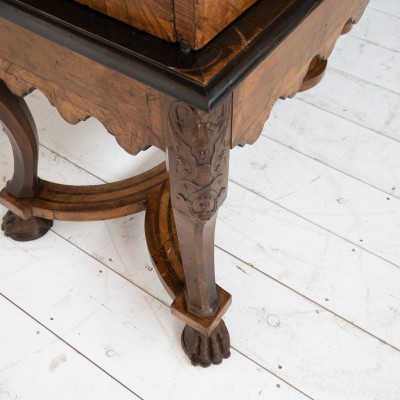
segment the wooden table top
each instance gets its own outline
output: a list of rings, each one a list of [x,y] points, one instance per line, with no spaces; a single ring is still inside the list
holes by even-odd
[[[128,75],[160,90],[183,99],[190,98],[190,103],[202,109],[208,109],[236,85],[270,52],[314,9],[325,0],[260,0],[202,50],[183,55],[178,45],[161,40],[120,22],[93,11],[69,0],[50,1],[46,0],[0,0],[0,14],[11,21],[62,45],[110,67],[114,67]]]
[[[360,16],[367,0],[354,0],[351,4],[343,0],[259,0],[239,18],[201,50],[183,54],[178,44],[164,41],[95,11],[69,0],[0,0],[0,15],[10,21],[97,62],[124,74],[205,111],[209,110],[241,83],[257,66],[284,43],[288,43],[297,34],[307,36],[307,46],[316,46],[318,35],[323,36],[325,28],[349,12],[349,17],[359,13],[355,8],[360,7]],[[293,52],[302,50],[292,48],[301,45],[301,39],[288,50],[288,58]]]

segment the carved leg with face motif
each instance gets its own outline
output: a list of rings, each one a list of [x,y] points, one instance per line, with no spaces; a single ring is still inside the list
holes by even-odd
[[[180,102],[173,102],[167,105],[169,137],[168,150],[168,160],[171,189],[171,200],[179,243],[186,284],[184,299],[186,311],[183,319],[187,324],[182,336],[183,347],[194,365],[208,366],[221,363],[223,359],[229,357],[229,334],[221,318],[215,318],[212,328],[202,332],[196,329],[193,320],[211,319],[221,313],[222,306],[215,281],[214,260],[214,237],[217,212],[227,195],[228,171],[231,125],[231,107],[228,101],[209,113],[204,113]]]
[[[35,125],[31,114],[24,100],[21,98],[12,94],[5,84],[0,81],[0,120],[3,124],[12,146],[14,158],[14,173],[12,178],[7,184],[5,190],[9,193],[18,198],[32,198],[39,192],[40,186],[40,182],[37,175],[38,161],[38,138]],[[52,221],[34,217],[25,220],[16,215],[12,211],[8,211],[3,220],[1,228],[6,236],[18,241],[27,241],[37,239],[43,236],[52,227]]]

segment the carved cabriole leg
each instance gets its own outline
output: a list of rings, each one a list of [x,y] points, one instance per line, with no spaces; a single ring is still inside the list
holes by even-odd
[[[32,198],[40,191],[40,182],[37,176],[38,160],[38,138],[35,125],[31,114],[24,100],[10,92],[6,85],[0,81],[0,120],[3,124],[12,146],[14,161],[14,173],[12,179],[7,183],[6,188],[7,192],[18,198]],[[4,217],[1,227],[5,234],[15,240],[22,241],[34,240],[43,236],[52,227],[52,221],[42,219],[33,217],[25,221],[10,211]]]
[[[11,180],[6,184],[7,191],[17,197],[32,197],[39,191],[39,182],[37,176],[38,152],[38,138],[35,125],[31,114],[24,100],[21,98],[12,94],[4,83],[0,81],[0,119],[3,123],[7,134],[11,143],[14,156],[14,174]]]
[[[181,254],[186,286],[183,294],[177,297],[172,307],[173,311],[178,309],[177,303],[185,303],[186,312],[174,312],[188,324],[182,334],[182,344],[194,365],[208,366],[212,363],[218,364],[229,355],[229,334],[221,318],[230,302],[221,304],[215,281],[214,262],[214,233],[218,209],[225,199],[227,194],[229,153],[231,140],[231,102],[227,101],[208,114],[180,102],[167,103],[169,136],[167,149],[169,173],[171,189],[171,201]],[[210,329],[199,333],[193,320],[210,317],[220,314]]]

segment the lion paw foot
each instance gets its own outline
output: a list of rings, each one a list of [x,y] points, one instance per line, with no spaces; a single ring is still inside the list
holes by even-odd
[[[38,239],[45,235],[53,225],[53,221],[44,219],[43,218],[33,217],[28,220],[24,220],[15,214],[10,211],[8,211],[4,217],[2,223],[1,228],[4,232],[5,236],[9,237],[14,240],[23,242],[26,241],[30,241]]]
[[[185,327],[182,334],[182,345],[185,352],[191,360],[192,365],[196,366],[199,365],[203,367],[207,367],[213,364],[217,365],[222,363],[223,359],[229,358],[230,354],[230,340],[229,333],[223,320],[222,319],[216,329],[207,337],[189,326]]]

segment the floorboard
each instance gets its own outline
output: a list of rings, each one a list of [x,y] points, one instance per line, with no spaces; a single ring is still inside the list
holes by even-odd
[[[400,266],[400,256],[397,239],[400,235],[400,224],[396,216],[400,215],[400,200],[384,193],[342,173],[277,143],[262,137],[256,144],[239,153],[235,153],[234,157],[240,158],[240,162],[232,161],[230,177],[232,181],[260,195],[266,199],[347,240],[359,247],[363,248],[395,264]]]
[[[329,66],[355,77],[397,93],[400,93],[400,71],[398,67],[400,64],[400,53],[389,50],[357,38],[345,35],[339,39],[332,55],[329,59]],[[322,88],[316,87],[315,91],[319,92]]]
[[[400,352],[388,346],[281,285],[222,252],[217,251],[218,281],[234,295],[238,303],[225,318],[231,330],[234,353],[224,369],[212,370],[191,369],[185,355],[177,351],[179,332],[183,326],[170,315],[167,307],[109,269],[104,269],[98,262],[56,235],[50,233],[41,242],[24,244],[2,243],[2,259],[8,251],[7,258],[11,260],[0,275],[0,291],[31,315],[118,380],[144,398],[185,398],[185,387],[170,385],[171,376],[177,376],[173,371],[180,371],[179,378],[196,391],[192,398],[212,397],[219,399],[230,386],[230,398],[254,398],[261,390],[267,399],[273,393],[275,398],[301,398],[300,394],[263,369],[257,375],[258,367],[249,358],[312,398],[346,399],[347,385],[342,394],[335,385],[338,375],[344,374],[352,385],[352,399],[374,399],[377,393],[388,399],[396,400],[397,370],[394,366],[400,365]],[[157,392],[152,384],[153,376],[157,376]],[[208,379],[207,389],[203,387],[202,379]],[[37,278],[43,283],[37,291]],[[240,375],[243,380],[234,379]]]
[[[376,188],[392,196],[400,198],[400,142],[396,141],[330,113],[323,111],[316,106],[294,99],[276,104],[270,119],[264,130],[264,135],[269,138],[310,158],[315,160]]]
[[[398,94],[366,81],[362,79],[356,78],[342,71],[331,69],[328,66],[328,71],[325,78],[321,83],[319,88],[298,95],[298,98],[321,109],[341,117],[394,139],[400,141],[400,119],[398,118],[400,107],[400,99]]]
[[[396,0],[371,0],[369,6],[372,9],[376,10],[395,16],[400,17],[400,3]]]
[[[213,399],[224,398],[227,390],[231,399],[259,398],[268,399],[272,396],[277,399],[289,399],[304,400],[305,396],[277,377],[233,349],[233,355],[225,364],[225,368],[204,369],[191,367],[187,358],[180,349],[179,337],[183,326],[170,312],[168,307],[97,261],[56,234],[50,232],[41,241],[28,243],[15,243],[5,238],[0,238],[0,258],[10,260],[0,271],[0,292],[51,331],[117,380],[145,399],[187,399],[188,387],[193,391],[190,397],[197,400],[208,398]],[[158,282],[154,270],[152,274],[153,281]]]
[[[349,34],[349,36],[353,36],[371,43],[376,44],[384,48],[398,52],[400,52],[400,43],[399,39],[400,35],[400,29],[399,18],[393,15],[371,8],[367,8],[360,23],[356,25]],[[397,0],[392,0],[397,4],[398,4]]]
[[[0,295],[0,312],[1,318],[0,341],[1,356],[0,361],[0,398],[7,400],[27,399],[36,400],[49,400],[58,399],[63,400],[78,399],[97,400],[115,398],[123,400],[134,400],[140,398],[117,382],[106,373],[93,364],[38,322],[30,317],[19,308],[12,304],[4,295]],[[13,343],[7,347],[5,343]]]
[[[23,254],[27,252],[36,259],[45,260],[46,268],[58,277],[62,277],[61,282],[53,281],[49,272],[30,269],[34,276],[45,276],[50,288],[41,290],[37,298],[29,297],[25,300],[18,297],[15,301],[25,306],[30,314],[40,309],[40,315],[34,315],[45,323],[54,325],[54,321],[59,321],[67,332],[57,330],[57,334],[68,338],[73,346],[89,354],[93,362],[110,371],[117,379],[130,387],[130,381],[121,371],[102,364],[102,350],[106,347],[105,342],[112,342],[112,338],[106,335],[115,336],[114,330],[105,333],[106,337],[101,344],[92,339],[95,329],[102,324],[115,326],[117,333],[124,329],[127,311],[122,313],[123,321],[115,320],[108,316],[108,311],[116,313],[110,303],[114,300],[125,308],[135,304],[141,312],[134,315],[135,324],[145,324],[142,329],[150,336],[169,329],[173,332],[170,327],[160,327],[149,325],[148,318],[156,313],[157,321],[167,321],[171,316],[162,312],[163,308],[143,309],[142,302],[133,296],[123,295],[124,284],[110,285],[111,278],[105,278],[107,291],[104,295],[96,288],[92,290],[90,278],[106,277],[103,266],[108,266],[155,297],[161,295],[162,302],[168,302],[168,298],[150,267],[150,261],[144,251],[143,232],[139,233],[143,224],[140,215],[115,221],[90,223],[56,223],[54,229],[58,234],[72,242],[80,249],[85,250],[84,254],[73,254],[74,265],[70,266],[59,262],[55,265],[54,260],[72,258],[67,253],[72,251],[68,242],[58,243],[33,242]],[[338,330],[338,325],[347,327],[343,330],[352,332],[340,338],[343,348],[348,348],[349,359],[358,360],[357,350],[353,353],[354,344],[361,340],[381,342],[343,320],[325,309],[299,295],[256,271],[249,270],[247,266],[235,258],[224,253],[218,252],[218,265],[223,266],[225,274],[221,273],[221,267],[218,273],[219,282],[225,286],[241,303],[247,292],[257,292],[257,286],[264,295],[260,297],[262,303],[258,306],[256,301],[252,308],[252,318],[247,317],[246,332],[236,330],[243,327],[243,314],[249,309],[246,305],[233,310],[227,320],[231,327],[234,348],[241,353],[255,360],[265,368],[281,377],[312,398],[314,392],[324,392],[327,398],[338,398],[334,386],[328,382],[320,382],[321,368],[320,362],[315,357],[322,357],[343,369],[348,364],[341,364],[337,359],[337,346],[333,348],[323,339],[330,340],[327,331],[335,337],[340,337],[342,329]],[[383,377],[371,375],[363,366],[371,366],[371,361],[382,363],[380,354],[374,351],[374,345],[368,345],[364,343],[362,347],[372,356],[365,364],[351,367],[354,373],[363,376],[368,372],[371,385],[377,385]],[[20,296],[20,293],[32,293],[32,290],[26,290],[28,282],[35,281],[26,270],[18,272],[19,276],[12,276],[12,281],[25,286],[24,292],[17,286],[14,295]],[[294,355],[296,361],[291,360],[294,350],[280,354],[280,349],[288,347],[290,343],[303,343],[299,350],[305,353],[299,358],[298,352]],[[385,345],[386,351],[384,357],[385,363],[395,363],[399,352]],[[93,262],[88,259],[86,253],[93,254],[94,258],[101,260],[102,266],[92,266],[92,274],[85,278],[85,274],[89,264]],[[253,331],[261,335],[260,321],[265,321],[267,340],[260,343],[259,339],[250,336]],[[388,376],[385,394],[389,399],[397,382],[394,376]],[[260,255],[266,253],[259,250],[253,251],[252,246],[247,243],[239,251],[234,243],[235,254],[238,255],[243,248],[247,253]],[[86,293],[82,295],[77,294],[70,288],[60,288],[66,282],[71,281]],[[224,210],[236,212],[235,203],[230,203],[236,198],[235,191],[231,186],[230,200]],[[353,388],[353,398],[365,398],[364,384]],[[250,218],[244,225],[234,228],[229,224],[227,228],[232,232],[243,231],[243,226],[251,227],[251,232],[259,233],[250,225],[252,222]],[[85,305],[93,299],[102,306],[98,312],[86,310]],[[4,286],[0,290],[11,298],[10,287],[6,277],[0,280]],[[304,322],[303,313],[312,319],[304,326],[304,333],[299,332],[300,321],[296,321],[298,317]],[[286,321],[284,337],[280,334],[281,328],[270,339],[268,334],[274,333],[281,325],[282,318]],[[79,328],[79,339],[86,338],[82,343],[71,335],[71,326]],[[137,393],[151,399],[151,393],[147,393],[135,383],[134,387]],[[46,169],[46,161],[52,165],[53,156],[49,154],[43,158],[42,168]],[[242,213],[246,219],[245,204],[257,204],[257,200],[251,199],[242,204]],[[132,343],[136,343],[134,332],[118,333],[125,337],[131,338]],[[284,365],[290,365],[294,362],[296,366],[287,370],[286,375],[282,375]],[[53,303],[57,305],[61,303],[64,309],[61,314],[54,308]],[[259,222],[264,226],[264,221],[250,208],[249,213],[257,216]],[[121,228],[121,223],[132,227],[136,221],[137,229]],[[112,280],[128,282],[117,275],[112,275]],[[235,215],[226,220],[243,222]],[[134,352],[136,348],[121,344],[127,347],[124,352],[130,351]],[[266,265],[269,269],[276,261],[272,258]],[[106,314],[100,318],[104,322],[99,322],[96,317],[97,313]],[[319,314],[324,314],[324,325],[320,324]],[[319,365],[317,369],[310,371],[308,365]],[[7,258],[20,263],[17,257],[13,255]],[[388,281],[392,283],[399,279],[393,275]],[[164,343],[160,343],[173,351],[175,347]],[[83,334],[83,325],[88,327],[89,333]],[[315,340],[317,337],[320,342],[317,353]],[[107,299],[110,293],[117,293],[113,299]],[[140,346],[147,347],[141,335]],[[231,235],[222,233],[218,238],[226,238]],[[261,216],[265,214],[258,205],[257,209]],[[72,171],[75,167],[71,165],[68,173],[75,175]],[[389,293],[388,300],[392,292],[396,293],[397,286]],[[56,249],[54,255],[50,254],[49,249]],[[225,229],[225,223],[220,223],[220,229]],[[271,357],[271,348],[275,349],[274,357]],[[112,351],[120,353],[113,344]],[[238,188],[245,195],[251,193]],[[72,296],[72,304],[68,304],[68,298]],[[140,321],[141,315],[145,315],[145,321]],[[292,230],[296,224],[288,224]],[[182,361],[188,363],[181,353]],[[225,221],[225,212],[220,218]],[[124,365],[129,362],[125,360],[120,362]],[[235,342],[234,337],[238,337],[239,343]],[[132,297],[132,301],[127,301],[127,297]],[[304,375],[298,371],[308,371]],[[376,291],[372,290],[374,300]],[[99,300],[96,296],[105,296]],[[327,295],[322,288],[322,295]],[[136,377],[140,372],[135,370]],[[352,254],[349,247],[347,253]],[[320,303],[327,301],[325,297]],[[47,311],[43,302],[47,303]],[[134,290],[128,285],[129,291]],[[245,230],[243,234],[250,235]],[[298,236],[304,238],[304,233]],[[334,305],[336,299],[331,299]],[[309,358],[303,355],[309,353]],[[133,365],[128,370],[133,371]],[[121,257],[125,262],[120,263]],[[75,310],[79,306],[79,313]],[[87,341],[90,336],[90,345]],[[262,267],[258,261],[257,266]],[[50,240],[48,235],[45,240]],[[136,256],[131,258],[131,253]],[[252,296],[250,301],[255,301]],[[313,335],[308,334],[313,330]],[[149,384],[145,379],[144,384]],[[141,366],[141,372],[145,367]],[[81,176],[85,173],[80,171]],[[387,286],[382,289],[388,290]],[[51,298],[53,292],[55,297]],[[295,339],[290,338],[294,335]]]

